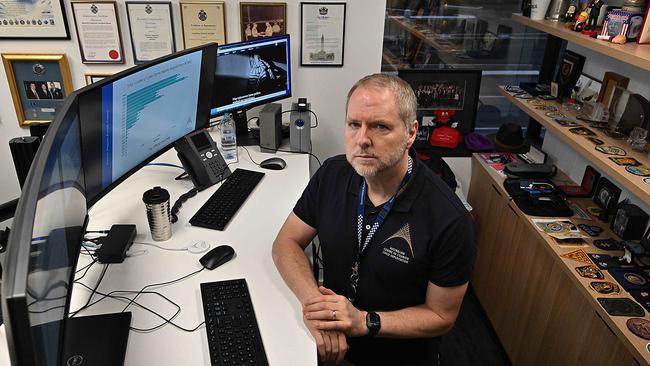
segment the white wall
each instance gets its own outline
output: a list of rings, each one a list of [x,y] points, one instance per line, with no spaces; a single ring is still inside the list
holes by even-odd
[[[312,130],[313,151],[321,159],[344,152],[342,129],[345,99],[348,90],[354,82],[364,75],[380,71],[384,21],[385,0],[361,0],[347,1],[345,32],[344,66],[340,68],[316,67],[300,67],[300,0],[284,0],[287,4],[287,26],[292,39],[293,98],[283,102],[283,109],[289,109],[291,101],[301,97],[307,97],[319,119],[319,128]],[[82,65],[77,43],[75,29],[69,2],[65,1],[71,40],[61,41],[57,40],[41,41],[1,40],[0,53],[65,53],[68,59],[75,89],[85,86],[84,74],[88,72],[111,73],[133,66],[131,49],[124,0],[117,0],[123,44],[127,65]],[[17,197],[20,192],[8,144],[11,138],[30,134],[28,129],[21,129],[18,124],[3,66],[0,66],[0,142],[0,203]],[[239,1],[226,0],[227,42],[240,41],[239,18]],[[178,0],[172,0],[177,48],[182,45]]]

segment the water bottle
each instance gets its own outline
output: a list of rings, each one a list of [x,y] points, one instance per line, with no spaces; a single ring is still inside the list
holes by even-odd
[[[225,113],[220,124],[221,138],[220,140],[221,144],[221,153],[226,163],[237,161],[236,129],[235,122],[230,113]]]

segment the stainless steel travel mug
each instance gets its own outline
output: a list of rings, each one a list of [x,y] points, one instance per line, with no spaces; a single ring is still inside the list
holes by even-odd
[[[170,204],[170,196],[167,190],[157,186],[143,193],[143,202],[145,203],[148,222],[153,240],[158,241],[164,241],[170,239],[172,235],[171,227]]]

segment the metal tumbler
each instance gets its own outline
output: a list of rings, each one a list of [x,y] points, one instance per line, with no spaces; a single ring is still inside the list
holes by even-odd
[[[164,241],[170,239],[172,235],[170,211],[170,196],[167,190],[157,186],[143,193],[143,202],[145,203],[148,222],[153,240],[158,241]]]

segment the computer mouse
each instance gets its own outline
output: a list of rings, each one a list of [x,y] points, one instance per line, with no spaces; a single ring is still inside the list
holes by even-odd
[[[204,256],[200,258],[199,262],[207,269],[211,270],[216,268],[232,259],[235,253],[234,249],[230,246],[226,245],[222,245],[216,247],[208,252]]]
[[[286,166],[286,162],[282,159],[278,157],[274,157],[265,160],[260,163],[260,167],[265,169],[276,170],[281,170],[285,168]]]

